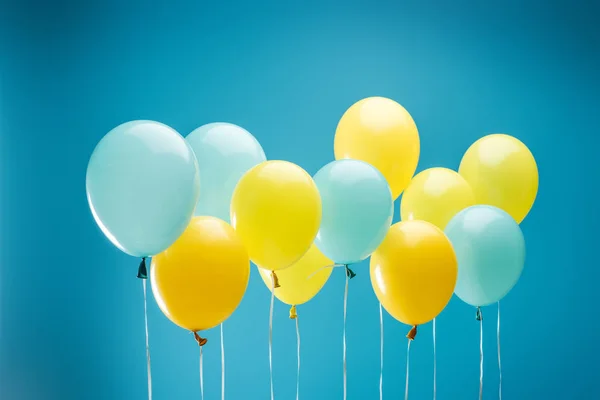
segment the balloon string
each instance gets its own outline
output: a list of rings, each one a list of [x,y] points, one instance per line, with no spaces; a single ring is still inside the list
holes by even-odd
[[[384,357],[384,336],[383,313],[383,308],[381,303],[379,304],[380,324],[380,373],[379,388],[380,400],[384,399],[383,398],[383,379]]]
[[[224,346],[224,342],[223,323],[221,323],[220,328],[221,351],[221,396],[222,400],[226,399],[225,398],[225,361]]]
[[[327,265],[320,268],[307,277],[307,280],[309,280],[315,276],[315,275],[324,270],[330,268],[347,267],[345,264],[330,264],[332,265]]]
[[[497,346],[498,356],[499,378],[499,400],[503,399],[502,398],[502,372],[501,357],[500,336],[500,302],[498,302],[497,324]]]
[[[276,284],[275,283],[275,278],[272,273],[272,294],[270,304],[269,327],[269,357],[270,379],[270,388],[271,400],[274,400],[273,371],[272,360],[272,342],[273,322],[274,300],[274,293]]]
[[[407,351],[406,370],[405,396],[405,400],[408,400],[409,392],[409,377],[410,357],[410,349],[412,340],[410,338],[408,341]]]
[[[346,400],[347,396],[347,370],[346,339],[346,331],[347,309],[348,290],[349,284],[349,275],[350,274],[346,273],[345,288],[344,298],[343,319],[343,399]]]
[[[148,321],[147,304],[147,279],[142,279],[144,302],[144,309],[145,331],[145,335],[146,355],[147,361],[148,397],[149,400],[152,400],[152,388],[151,365],[151,361],[149,345]]]
[[[437,378],[436,379],[437,374],[436,361],[436,320],[434,317],[433,322],[433,400],[436,400],[436,396],[437,388],[436,382]]]
[[[295,319],[296,325],[297,347],[297,381],[296,400],[299,400],[300,378],[300,346],[301,344],[300,339],[299,320],[297,315]]]
[[[483,400],[483,380],[484,372],[483,368],[484,364],[483,341],[483,319],[481,316],[481,312],[479,308],[478,307],[478,311],[480,326],[480,383],[479,396],[479,400]]]
[[[205,399],[204,398],[204,391],[203,372],[203,346],[200,346],[199,366],[200,388],[201,396],[201,400]]]

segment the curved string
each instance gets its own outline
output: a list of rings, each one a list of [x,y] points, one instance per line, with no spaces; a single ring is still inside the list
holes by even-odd
[[[204,391],[203,372],[203,346],[200,346],[199,366],[200,385],[201,399],[202,400],[204,399]]]
[[[342,264],[330,264],[332,265],[327,265],[322,267],[318,269],[307,277],[307,280],[309,280],[315,276],[317,274],[323,270],[328,268],[332,268],[347,267],[346,265]]]
[[[437,378],[436,357],[436,320],[434,317],[433,322],[433,400],[436,400],[437,385],[436,384]]]
[[[272,342],[273,320],[274,300],[275,282],[275,278],[272,274],[272,286],[271,290],[272,294],[270,304],[269,327],[269,357],[270,379],[270,390],[271,400],[274,400],[273,374],[272,357]]]
[[[384,357],[384,337],[383,314],[383,308],[381,303],[379,304],[380,324],[380,373],[379,388],[380,400],[384,399],[383,398],[383,379]]]
[[[349,282],[349,275],[350,274],[346,273],[345,288],[344,298],[343,321],[343,399],[346,400],[347,396],[347,361],[346,348],[347,350],[346,341],[346,331],[347,309],[348,290]]]
[[[221,396],[222,400],[226,399],[225,398],[225,363],[224,346],[224,342],[223,323],[221,323],[220,328],[221,353]]]
[[[300,344],[301,344],[300,340],[299,319],[297,315],[295,319],[296,325],[297,347],[297,381],[296,400],[299,400],[300,378]]]
[[[406,372],[405,393],[405,400],[408,400],[409,392],[409,376],[410,356],[410,349],[412,340],[408,339],[407,353],[406,368]]]
[[[483,318],[479,318],[480,326],[480,383],[479,396],[479,400],[483,400],[483,380],[484,372],[483,368],[484,364],[483,341]]]
[[[498,302],[497,323],[497,346],[498,356],[499,378],[499,400],[502,400],[502,370],[501,357],[500,336],[500,302]]]
[[[149,344],[148,316],[147,309],[147,279],[141,279],[143,287],[144,307],[145,332],[146,355],[147,361],[148,397],[149,400],[152,400],[152,387],[151,366],[151,362]]]

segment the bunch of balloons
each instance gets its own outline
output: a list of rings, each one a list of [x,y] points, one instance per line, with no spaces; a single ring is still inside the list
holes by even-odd
[[[312,299],[326,283],[334,265],[349,266],[370,257],[370,275],[374,290],[383,307],[398,320],[415,328],[432,320],[445,308],[453,293],[467,303],[479,307],[499,301],[516,283],[524,266],[525,244],[519,225],[533,205],[539,185],[536,162],[527,147],[514,137],[499,134],[486,136],[474,143],[464,154],[458,172],[443,168],[430,168],[414,176],[420,155],[420,137],[411,115],[397,102],[377,96],[358,101],[343,114],[334,136],[335,160],[323,166],[313,178],[298,165],[278,160],[268,160],[258,141],[245,129],[225,122],[203,125],[184,138],[171,128],[153,121],[132,121],[116,127],[101,140],[91,157],[87,173],[87,195],[94,218],[105,235],[122,251],[139,258],[153,257],[149,275],[154,296],[163,313],[176,324],[195,333],[219,325],[232,314],[240,302],[248,285],[250,261],[257,265],[265,283],[278,299],[295,307]],[[392,226],[393,202],[403,193],[400,210],[402,221]]]

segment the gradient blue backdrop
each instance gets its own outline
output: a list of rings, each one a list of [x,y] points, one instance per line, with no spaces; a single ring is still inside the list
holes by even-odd
[[[423,143],[419,170],[435,166],[457,167],[463,151],[485,133],[504,132],[516,135],[531,148],[540,166],[540,189],[536,205],[522,226],[528,245],[527,266],[520,282],[503,303],[503,358],[505,399],[600,399],[598,360],[598,213],[597,209],[600,42],[596,2],[540,1],[465,1],[291,2],[137,2],[59,0],[2,2],[0,9],[0,313],[0,397],[4,400],[57,399],[146,399],[146,382],[141,284],[135,277],[137,261],[113,248],[93,222],[85,197],[85,167],[96,142],[113,127],[130,119],[153,119],[169,124],[184,135],[205,122],[226,121],[244,126],[260,140],[269,158],[295,161],[313,174],[332,158],[335,125],[345,109],[358,99],[376,94],[399,100],[415,117]],[[342,271],[336,270],[323,292],[309,304],[299,308],[303,338],[302,399],[342,399]],[[254,269],[247,293],[237,312],[226,324],[227,399],[268,399],[267,337],[269,292]],[[454,298],[438,321],[438,399],[476,399],[478,390],[478,329],[473,310]],[[378,399],[379,341],[378,305],[369,282],[367,263],[361,264],[350,288],[348,327],[349,400]],[[150,297],[150,327],[156,400],[198,399],[198,349],[190,334],[169,323]],[[276,399],[292,399],[295,391],[295,335],[286,307],[278,303],[275,310],[274,357]],[[407,328],[385,315],[385,398],[400,398],[403,394]],[[431,399],[432,377],[431,325],[421,328],[412,352],[411,399]],[[495,307],[485,308],[485,399],[497,399]],[[206,399],[217,399],[220,388],[218,331],[210,331],[205,363]]]

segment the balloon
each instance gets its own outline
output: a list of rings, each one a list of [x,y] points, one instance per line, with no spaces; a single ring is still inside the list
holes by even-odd
[[[424,324],[436,317],[445,307],[451,298],[455,287],[457,276],[457,260],[451,243],[441,230],[432,224],[424,221],[415,220],[400,222],[392,225],[385,239],[371,257],[370,268],[371,281],[377,297],[385,309],[395,318],[403,323],[415,326]]]
[[[200,177],[202,184],[202,191],[195,210],[195,215],[205,215],[214,216],[229,222],[231,198],[236,185],[245,172],[254,166],[266,160],[264,152],[258,141],[246,130],[238,126],[227,123],[211,123],[198,128],[188,135],[186,139],[194,151],[199,165]]]
[[[530,150],[520,141],[512,136],[501,134],[492,134],[484,137],[475,142],[467,151],[463,157],[460,165],[459,172],[470,184],[474,192],[477,203],[495,206],[509,213],[518,223],[522,222],[530,210],[535,200],[538,189],[538,170],[536,162]]]
[[[122,251],[136,257],[146,257],[162,252],[180,236],[190,222],[199,194],[199,177],[198,166],[193,151],[184,139],[173,129],[160,123],[151,121],[131,121],[114,128],[97,145],[89,161],[86,179],[87,198],[94,218],[104,234]]]
[[[229,224],[217,218],[205,216],[206,217],[194,217],[186,230],[172,246],[152,259],[150,277],[154,296],[160,308],[167,317],[178,326],[193,332],[209,329],[220,324],[232,314],[241,301],[246,290],[250,272],[250,261],[242,242]]]
[[[523,235],[519,226],[511,216],[502,210],[492,206],[478,205],[467,208],[455,216],[447,226],[445,231],[454,246],[458,261],[458,279],[455,292],[458,297],[468,304],[479,307],[494,303],[502,299],[516,284],[523,270],[525,259],[525,243]]]
[[[238,234],[245,244],[252,261],[263,268],[273,271],[289,267],[303,256],[312,244],[318,231],[321,218],[321,200],[317,187],[309,174],[297,165],[284,161],[266,161],[252,168],[240,180],[233,194],[231,206],[231,221]]]
[[[420,152],[420,141],[417,128],[410,114],[399,104],[392,100],[381,97],[370,97],[357,102],[348,109],[341,119],[337,127],[334,143],[335,158],[339,160],[347,158],[362,160],[376,167],[386,178],[391,189],[393,199],[397,198],[409,183],[416,170]]]
[[[400,208],[402,220],[423,220],[431,223],[443,230],[453,216],[462,210],[475,204],[474,194],[468,183],[456,172],[446,168],[431,168],[421,172],[414,177],[403,194]]]
[[[338,160],[330,163],[321,168],[313,178],[321,195],[323,210],[322,222],[315,243],[320,250],[329,258],[340,264],[352,264],[365,259],[374,251],[384,238],[391,224],[393,215],[393,201],[389,187],[383,175],[371,165],[359,160]]]
[[[299,305],[307,302],[313,298],[322,288],[329,278],[332,272],[332,268],[324,268],[324,267],[333,265],[333,261],[324,256],[315,245],[312,245],[302,258],[288,268],[277,272],[277,277],[281,286],[275,289],[275,296],[283,302],[289,305]],[[273,285],[271,271],[259,268],[260,275],[267,287],[272,291]]]

